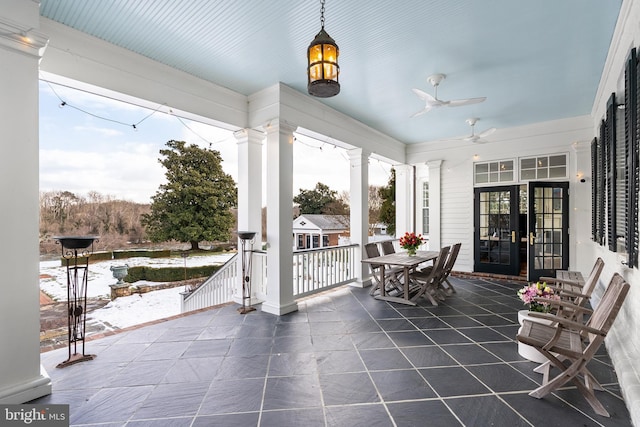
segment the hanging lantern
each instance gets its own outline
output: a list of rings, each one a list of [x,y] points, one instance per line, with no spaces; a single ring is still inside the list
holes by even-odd
[[[321,0],[321,29],[309,46],[307,54],[308,62],[307,75],[308,73],[308,93],[313,96],[326,98],[337,95],[340,91],[339,76],[339,68],[338,61],[339,49],[336,43],[324,30],[324,0]]]

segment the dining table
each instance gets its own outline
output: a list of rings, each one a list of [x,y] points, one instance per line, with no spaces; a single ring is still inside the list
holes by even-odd
[[[410,272],[418,266],[423,263],[435,260],[439,256],[439,251],[417,251],[415,255],[410,255],[406,252],[400,252],[363,259],[362,262],[368,264],[379,264],[380,283],[385,284],[385,266],[402,267],[404,276],[403,285],[403,292],[398,296],[392,296],[387,294],[384,285],[380,286],[380,294],[375,296],[376,299],[416,306],[416,303],[410,298]]]

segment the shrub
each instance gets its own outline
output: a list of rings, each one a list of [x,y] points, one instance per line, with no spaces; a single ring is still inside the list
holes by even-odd
[[[169,282],[185,280],[185,267],[173,267],[155,268],[143,266],[136,266],[128,268],[128,274],[124,280],[129,283],[132,283],[141,280],[156,282]],[[190,267],[186,268],[186,280],[210,276],[221,267],[219,266],[200,266],[198,267]]]

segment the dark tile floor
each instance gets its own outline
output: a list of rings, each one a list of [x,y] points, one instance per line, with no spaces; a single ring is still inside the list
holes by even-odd
[[[492,426],[631,426],[629,414],[622,399],[615,374],[604,348],[589,367],[606,389],[595,393],[611,414],[610,418],[598,416],[572,386],[539,400],[526,395],[541,382],[541,376],[531,371],[536,365],[519,356],[514,338],[517,330],[517,310],[524,308],[514,294],[521,285],[494,280],[452,278],[458,292],[436,308],[425,300],[417,308],[374,300],[365,289],[344,287],[301,301],[298,312],[280,318],[257,311],[241,316],[233,306],[214,309],[88,342],[86,353],[98,355],[96,359],[56,370],[55,365],[67,357],[67,348],[42,354],[42,362],[53,380],[53,393],[34,402],[70,404],[70,425],[140,426],[239,426]]]

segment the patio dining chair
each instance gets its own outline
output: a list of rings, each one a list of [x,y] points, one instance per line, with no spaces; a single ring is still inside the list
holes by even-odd
[[[384,280],[385,292],[395,290],[402,291],[402,284],[399,280],[398,276],[403,272],[403,269],[398,267],[386,267]],[[383,284],[380,277],[380,264],[369,264],[370,269],[373,280],[373,284],[369,293],[373,295],[378,291]],[[380,256],[380,252],[376,243],[368,243],[364,245],[366,257],[371,258]]]
[[[443,276],[440,283],[440,289],[448,295],[456,293],[455,289],[451,283],[449,282],[448,278],[454,266],[461,248],[461,243],[456,243],[450,247],[450,250],[444,268]],[[429,266],[420,270],[422,273],[429,274],[431,270],[434,266]]]
[[[542,385],[528,394],[539,399],[570,382],[574,384],[597,414],[609,417],[608,413],[595,395],[594,390],[603,390],[593,375],[586,367],[604,341],[628,293],[629,285],[617,272],[612,278],[598,305],[592,312],[586,324],[548,313],[530,313],[531,316],[549,320],[551,324],[538,323],[525,319],[517,335],[517,340],[533,347],[548,360],[534,371],[543,373]],[[560,372],[549,381],[551,367],[557,368]],[[577,311],[581,308],[576,306]]]
[[[415,285],[412,290],[411,300],[414,301],[423,296],[429,300],[433,306],[438,306],[438,301],[444,299],[444,294],[441,285],[444,279],[446,261],[450,250],[449,246],[441,248],[438,256],[435,260],[433,266],[426,271],[423,270],[410,273],[410,279]]]
[[[545,282],[550,287],[559,294],[562,301],[570,302],[572,304],[566,305],[558,305],[556,314],[579,322],[583,322],[584,310],[576,310],[572,308],[573,306],[586,307],[591,297],[591,295],[599,279],[604,266],[604,261],[598,256],[589,275],[583,284],[579,282],[570,280],[547,277],[540,277],[539,281]]]

